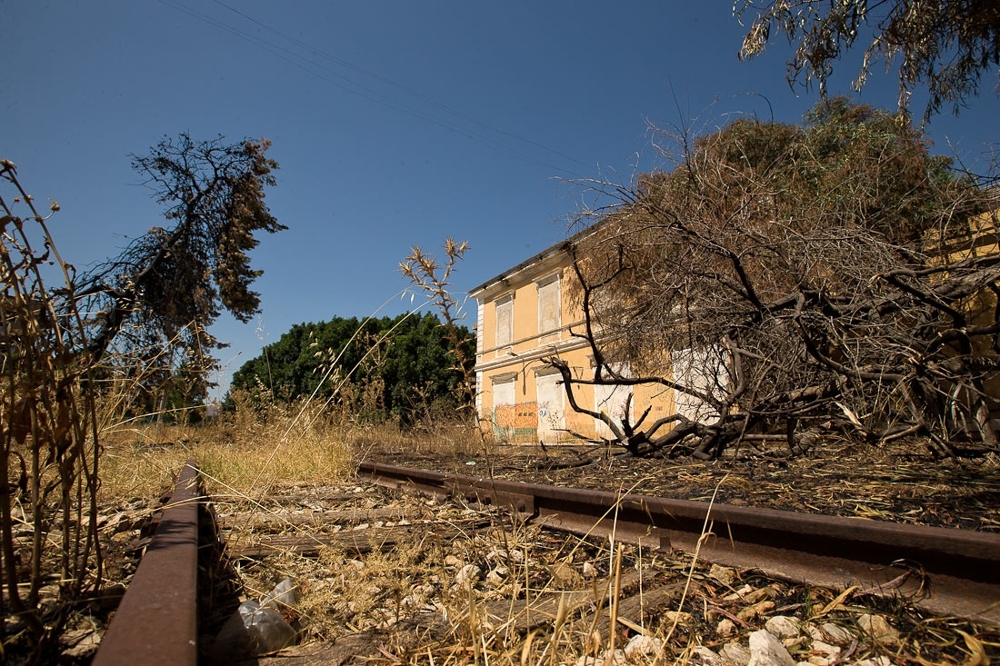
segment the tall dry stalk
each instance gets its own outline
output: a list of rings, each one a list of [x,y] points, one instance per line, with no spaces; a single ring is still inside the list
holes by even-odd
[[[43,217],[17,179],[15,165],[4,159],[0,163],[0,184],[14,192],[10,204],[0,191],[0,277],[4,286],[0,296],[0,467],[0,552],[4,587],[0,620],[0,640],[5,640],[11,614],[24,623],[35,661],[44,659],[46,650],[63,629],[69,606],[85,592],[98,587],[101,577],[101,559],[97,536],[98,447],[93,396],[85,387],[92,382],[82,317],[76,309],[71,269],[59,256]],[[42,273],[59,275],[64,282],[59,289],[47,289]],[[13,213],[16,206],[26,207],[29,213],[25,219]],[[57,579],[57,590],[43,584]],[[53,213],[59,209],[54,201],[50,208]]]
[[[461,325],[463,318],[462,305],[451,293],[449,280],[458,261],[462,259],[469,247],[467,241],[457,242],[449,237],[444,244],[445,258],[443,267],[432,257],[424,253],[419,246],[414,246],[410,254],[400,265],[401,273],[427,294],[431,304],[437,309],[444,323],[446,340],[455,359],[455,370],[461,377],[457,392],[459,408],[476,417],[475,400],[476,393],[474,361],[465,349],[470,337]]]

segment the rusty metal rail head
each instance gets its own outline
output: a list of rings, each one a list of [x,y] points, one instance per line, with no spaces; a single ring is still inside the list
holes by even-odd
[[[1000,536],[964,530],[897,524],[849,518],[632,495],[469,477],[377,464],[361,464],[359,473],[388,487],[409,487],[439,496],[461,497],[470,501],[507,506],[551,527],[582,534],[604,536],[661,549],[676,548],[697,553],[700,559],[734,567],[760,570],[769,575],[798,582],[842,588],[857,584],[866,590],[907,596],[931,612],[989,622],[1000,622]]]
[[[198,657],[197,634],[197,583],[199,538],[198,505],[200,499],[198,471],[193,461],[188,461],[180,475],[174,495],[164,510],[157,529],[99,647],[93,662],[95,666],[129,665],[140,662],[147,666],[168,665],[178,666],[195,665]]]

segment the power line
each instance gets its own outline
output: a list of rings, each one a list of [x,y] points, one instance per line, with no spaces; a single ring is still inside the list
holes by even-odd
[[[419,99],[456,118],[507,138],[537,147],[580,166],[588,166],[583,163],[531,139],[497,128],[439,102],[427,95],[332,55],[277,30],[219,0],[216,3],[269,32],[276,35],[308,53],[309,57],[191,8],[175,0],[159,0],[164,4],[191,17],[211,25],[252,44],[311,75],[344,91],[442,128],[522,161],[544,167],[576,177],[581,177],[579,173],[528,156],[481,132],[434,115],[372,89],[316,61],[312,56],[317,56],[332,63],[397,89]]]
[[[405,85],[327,53],[317,48],[269,26],[220,0],[214,0],[215,3],[233,12],[247,20],[280,37],[329,61],[398,89],[461,119],[493,132],[528,144],[542,149],[554,155],[588,169],[589,165],[549,147],[542,143],[515,133],[509,132],[479,120],[438,101],[433,98]]]

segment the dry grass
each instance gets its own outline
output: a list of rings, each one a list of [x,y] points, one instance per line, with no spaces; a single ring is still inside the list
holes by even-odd
[[[695,649],[704,646],[720,652],[732,641],[743,642],[773,614],[789,614],[802,626],[817,629],[830,621],[849,630],[860,642],[841,646],[848,664],[877,656],[922,655],[933,663],[962,664],[975,645],[992,655],[997,634],[956,623],[972,639],[962,643],[955,628],[890,604],[872,610],[832,591],[791,586],[735,571],[724,583],[712,570],[679,553],[648,552],[629,545],[549,533],[496,510],[460,506],[358,485],[353,473],[356,458],[393,451],[465,453],[480,446],[474,433],[461,437],[449,426],[455,438],[435,447],[436,434],[416,439],[391,426],[363,426],[310,413],[300,406],[258,412],[238,411],[222,424],[195,428],[155,427],[108,432],[104,472],[108,497],[151,496],[167,488],[183,460],[193,456],[213,479],[209,483],[232,547],[283,536],[318,540],[334,532],[380,544],[362,555],[340,546],[322,548],[316,558],[280,551],[261,560],[231,560],[247,598],[258,598],[286,575],[302,588],[303,598],[295,612],[304,650],[355,649],[371,663],[533,665],[611,663],[609,649],[623,649],[639,633],[650,641],[632,649],[627,664],[699,664]],[[870,611],[884,616],[904,634],[900,645],[883,645],[864,638],[857,619]],[[409,517],[415,539],[397,547],[378,536]],[[398,515],[384,519],[331,520],[325,512],[339,513],[394,510]],[[804,636],[789,647],[797,660],[809,657],[813,639]],[[436,535],[432,523],[458,529],[458,537]],[[735,617],[733,633],[724,633],[719,622]]]
[[[346,415],[323,413],[321,403],[304,402],[289,404],[274,403],[263,409],[252,409],[245,403],[238,403],[235,412],[224,414],[219,422],[195,426],[133,423],[109,426],[100,436],[103,447],[100,502],[106,506],[137,498],[152,498],[170,489],[185,460],[195,458],[205,478],[207,492],[216,497],[260,498],[275,484],[324,485],[337,482],[353,474],[356,462],[365,458],[370,452],[442,452],[453,456],[482,450],[482,440],[472,428],[456,422],[405,431],[393,422],[377,425],[359,423]]]
[[[631,545],[548,533],[487,508],[474,510],[415,496],[388,496],[383,490],[367,487],[351,501],[352,506],[406,506],[438,524],[486,517],[493,525],[450,540],[434,536],[434,527],[414,525],[415,541],[358,554],[339,548],[324,549],[316,559],[282,553],[244,566],[242,574],[249,596],[258,596],[286,574],[302,586],[304,594],[299,611],[305,652],[333,659],[339,646],[351,646],[361,663],[533,665],[564,664],[704,664],[706,651],[723,652],[739,642],[745,649],[749,635],[775,615],[789,616],[802,632],[785,643],[797,661],[817,655],[818,640],[835,641],[842,659],[816,663],[885,663],[986,664],[998,646],[996,629],[977,627],[949,618],[926,618],[902,600],[869,598],[855,588],[842,592],[787,584],[753,574],[702,565],[683,553],[648,552]],[[862,629],[862,620],[873,613],[899,630],[898,639],[876,640]],[[384,527],[374,523],[341,528],[362,538]],[[607,658],[614,650],[622,650],[614,660]]]
[[[206,490],[213,496],[241,495],[250,498],[257,498],[278,480],[318,484],[345,477],[353,471],[350,441],[335,429],[317,425],[293,426],[294,417],[276,418],[260,421],[243,413],[231,422],[192,427],[159,425],[108,431],[103,438],[104,447],[101,504],[115,503],[135,498],[150,498],[171,488],[175,476],[187,459],[195,459],[206,480]]]

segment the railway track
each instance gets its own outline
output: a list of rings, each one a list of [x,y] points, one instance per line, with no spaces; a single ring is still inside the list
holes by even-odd
[[[678,608],[689,595],[690,581],[653,573],[644,562],[676,551],[697,552],[697,559],[733,571],[753,570],[778,581],[906,597],[930,614],[1000,626],[1000,536],[967,531],[880,523],[869,521],[543,486],[375,464],[361,464],[358,479],[383,488],[357,486],[270,496],[249,513],[219,518],[244,536],[229,536],[228,556],[250,564],[278,556],[283,572],[304,559],[324,563],[324,553],[335,552],[358,571],[359,586],[367,553],[410,548],[445,553],[458,541],[476,544],[493,568],[490,576],[505,568],[492,555],[500,551],[512,567],[511,525],[531,525],[548,555],[524,555],[525,577],[529,560],[538,559],[533,576],[544,570],[544,581],[513,585],[479,578],[484,590],[481,604],[463,596],[462,586],[473,585],[479,568],[450,554],[453,582],[434,583],[446,595],[472,608],[462,627],[475,615],[486,627],[527,635],[570,613],[578,622],[625,627],[641,635],[654,609]],[[206,548],[205,510],[194,464],[188,463],[94,661],[98,666],[130,663],[140,653],[149,664],[197,664],[198,548]],[[781,603],[780,584],[738,588],[714,574],[699,577],[706,617],[732,618],[740,629],[753,623],[744,606],[765,603],[775,612],[803,605]],[[365,627],[359,622],[333,644],[314,644],[283,652],[281,663],[344,663],[358,653],[388,659],[381,637],[386,623],[373,620]],[[564,532],[584,535],[597,551],[610,538],[640,548],[637,561],[617,568],[602,554],[584,577],[576,573],[585,557],[564,552]],[[427,624],[426,632],[445,631],[434,604],[418,599],[410,620]],[[421,504],[395,502],[398,489],[414,490],[433,499]],[[844,663],[857,648],[856,639],[833,663]],[[502,532],[503,548],[482,546]],[[407,601],[418,594],[396,599],[396,620]],[[655,617],[683,617],[665,610]],[[460,579],[467,570],[473,582]]]
[[[618,539],[667,551],[673,548],[698,553],[706,561],[743,569],[757,569],[768,575],[792,581],[844,589],[854,585],[913,597],[931,613],[957,616],[985,622],[1000,622],[1000,535],[782,511],[610,493],[448,474],[363,462],[358,473],[390,488],[411,488],[443,497],[461,497],[468,501],[507,506],[552,528],[599,536],[615,534]]]

